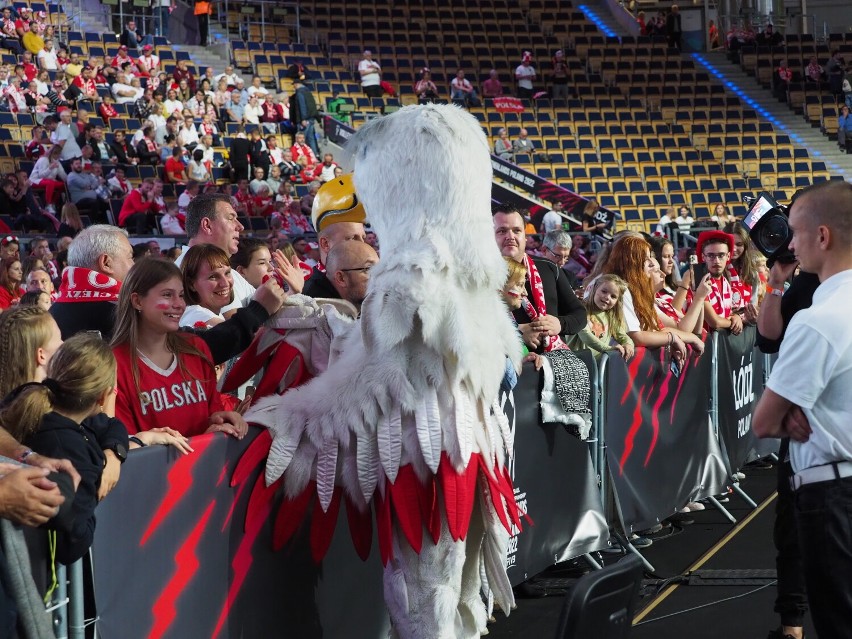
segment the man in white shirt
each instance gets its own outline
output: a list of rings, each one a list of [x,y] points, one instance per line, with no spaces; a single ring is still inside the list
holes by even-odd
[[[51,142],[62,147],[62,152],[60,156],[60,160],[66,162],[83,154],[76,140],[78,131],[76,125],[71,124],[71,111],[68,107],[59,108],[60,121],[53,130],[50,136]],[[49,127],[52,126],[52,120],[45,119],[45,122]]]
[[[232,66],[228,64],[225,68],[224,72],[216,76],[215,77],[215,83],[212,84],[212,86],[217,86],[220,79],[225,79],[226,83],[229,88],[235,87],[237,83],[237,75],[235,74]]]
[[[533,83],[536,79],[537,74],[535,69],[531,63],[531,54],[524,52],[522,64],[517,67],[515,71],[515,76],[518,87],[518,97],[525,99],[531,99],[534,94]]]
[[[159,71],[160,60],[158,56],[153,54],[153,49],[152,45],[146,45],[142,48],[143,54],[138,60],[139,67],[146,73],[151,76],[156,76]],[[169,2],[172,0],[165,0]]]
[[[369,97],[381,97],[383,93],[381,86],[381,68],[378,62],[372,59],[372,54],[371,50],[364,50],[364,58],[359,63],[358,70],[361,80],[361,85],[365,93]]]
[[[541,230],[545,234],[558,229],[562,229],[563,224],[565,220],[563,216],[564,204],[558,200],[552,203],[553,208],[543,216],[541,224]]]
[[[240,232],[244,230],[232,205],[229,195],[211,192],[199,194],[188,204],[185,225],[186,233],[190,239],[188,245],[184,246],[181,255],[174,261],[179,268],[189,248],[197,244],[213,244],[220,247],[230,255],[236,254],[239,244]],[[227,318],[243,306],[248,304],[255,292],[255,288],[237,271],[232,270],[234,302],[223,308],[221,312]]]
[[[59,70],[59,65],[57,55],[54,49],[52,40],[48,39],[45,43],[45,47],[40,51],[38,52],[37,57],[39,68],[43,70],[54,71]]]
[[[141,88],[137,89],[130,85],[127,76],[122,72],[117,75],[117,81],[112,85],[111,90],[118,104],[124,104],[133,103],[141,97],[143,92]]]
[[[254,76],[252,80],[252,85],[247,89],[247,93],[249,97],[253,96],[257,96],[259,104],[268,96],[268,92],[265,87],[262,86],[262,82],[260,76]]]
[[[820,639],[845,637],[852,621],[852,552],[852,429],[849,422],[852,412],[852,335],[847,322],[852,312],[852,185],[844,181],[821,182],[802,191],[794,200],[789,213],[789,224],[794,234],[790,246],[803,271],[817,275],[821,283],[814,294],[812,307],[797,312],[790,321],[775,365],[753,416],[753,430],[758,437],[789,437],[799,541],[812,619]]]

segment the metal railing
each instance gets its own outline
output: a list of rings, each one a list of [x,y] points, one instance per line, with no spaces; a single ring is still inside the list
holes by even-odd
[[[292,29],[295,35],[295,42],[302,43],[301,8],[299,2],[279,2],[275,0],[254,0],[249,3],[225,0],[215,4],[217,10],[216,19],[219,24],[225,25],[229,32],[233,25],[229,20],[231,10],[238,10],[240,15],[239,29],[240,35],[244,40],[248,40],[248,34],[250,26],[259,26],[262,42],[271,41],[274,31],[270,30],[276,26],[285,26]]]

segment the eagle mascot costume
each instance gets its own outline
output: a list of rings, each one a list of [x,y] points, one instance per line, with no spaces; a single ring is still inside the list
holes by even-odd
[[[507,614],[515,604],[505,565],[510,530],[521,522],[505,460],[512,447],[512,434],[497,399],[507,365],[520,366],[521,342],[499,293],[508,272],[493,238],[490,203],[492,173],[488,143],[476,119],[458,107],[447,105],[408,106],[391,115],[367,122],[348,142],[355,172],[327,183],[318,193],[313,215],[317,232],[336,222],[369,222],[381,241],[382,259],[373,269],[359,319],[344,318],[330,305],[311,307],[326,318],[320,331],[329,336],[328,365],[313,365],[313,378],[285,392],[257,400],[245,418],[268,429],[273,437],[264,472],[267,485],[283,480],[287,518],[299,520],[285,525],[291,533],[312,506],[312,547],[321,546],[336,522],[341,500],[345,505],[353,540],[362,557],[369,551],[374,516],[384,570],[384,593],[394,636],[406,639],[467,639],[485,634],[488,611],[481,594],[484,586]]]

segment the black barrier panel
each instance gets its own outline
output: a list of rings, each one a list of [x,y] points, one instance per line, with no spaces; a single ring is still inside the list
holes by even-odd
[[[637,529],[648,528],[692,499],[719,493],[723,489],[727,475],[718,444],[712,432],[709,415],[711,360],[709,353],[697,360],[692,358],[678,375],[673,371],[663,349],[650,350],[637,347],[635,356],[627,365],[621,358],[609,357],[606,384],[606,436],[608,465],[624,523]]]
[[[192,438],[195,453],[180,457],[173,449],[157,446],[132,451],[122,468],[121,481],[97,509],[97,525],[93,549],[99,633],[106,639],[139,637],[236,639],[258,637],[385,639],[388,623],[382,596],[382,570],[375,541],[367,563],[359,560],[352,546],[343,507],[329,552],[320,567],[313,564],[307,539],[308,525],[303,525],[295,540],[277,553],[271,549],[271,530],[279,502],[253,504],[251,510],[262,514],[246,526],[249,497],[262,468],[263,460],[246,483],[232,489],[228,484],[235,465],[258,432],[254,427],[243,442],[218,434]],[[507,411],[515,429],[514,478],[536,524],[514,538],[510,576],[516,584],[555,562],[603,547],[608,537],[587,446],[558,427],[538,424],[538,376],[529,364],[515,392],[521,407],[515,417],[511,400]]]
[[[522,533],[511,538],[508,557],[508,574],[513,584],[518,584],[555,563],[606,547],[609,535],[588,445],[571,434],[560,424],[540,424],[539,393],[539,375],[531,364],[527,364],[514,391],[513,402],[505,401],[504,410],[512,421],[511,403],[514,403],[515,457],[511,467],[516,499],[522,510],[528,511],[535,524],[531,526],[526,525]]]
[[[718,336],[718,422],[719,438],[732,472],[738,470],[747,462],[759,457],[758,449],[759,441],[754,435],[751,428],[752,415],[762,394],[764,386],[764,355],[754,346],[756,335],[756,327],[747,325],[738,337],[726,331]]]

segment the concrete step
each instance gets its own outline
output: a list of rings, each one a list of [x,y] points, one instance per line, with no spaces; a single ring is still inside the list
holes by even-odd
[[[738,96],[745,101],[750,100],[759,107],[778,132],[786,133],[793,143],[807,149],[812,158],[824,162],[830,173],[841,176],[846,180],[852,179],[852,155],[845,154],[838,148],[835,141],[830,139],[801,116],[792,111],[786,103],[780,103],[770,90],[764,89],[755,78],[742,71],[740,67],[730,62],[723,52],[709,52],[696,58],[697,65],[702,66],[702,59],[706,61],[706,66],[719,73],[727,84],[726,92]]]

